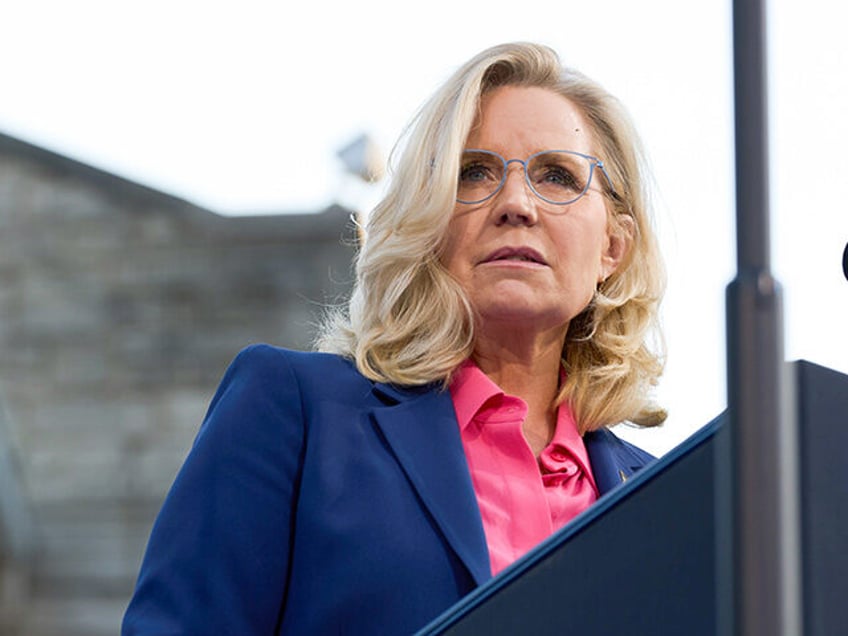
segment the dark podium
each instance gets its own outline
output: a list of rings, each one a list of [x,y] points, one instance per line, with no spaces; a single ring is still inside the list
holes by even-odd
[[[691,636],[716,635],[717,581],[715,456],[726,442],[725,415],[721,415],[665,456],[601,499],[596,505],[485,586],[478,589],[428,625],[420,634],[478,635],[483,634],[542,634]],[[791,364],[795,382],[800,445],[802,580],[804,633],[810,636],[848,635],[848,521],[848,376],[802,360]]]

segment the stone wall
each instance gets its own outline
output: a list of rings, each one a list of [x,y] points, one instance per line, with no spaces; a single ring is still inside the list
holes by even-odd
[[[18,606],[17,633],[34,636],[114,634],[130,593],[153,517],[188,449],[213,392],[230,359],[246,344],[263,341],[295,348],[308,348],[325,303],[338,302],[350,288],[354,235],[347,210],[335,206],[319,214],[224,218],[191,204],[8,137],[0,136],[0,398],[6,407],[8,435],[20,460],[22,488],[32,517],[34,551],[23,609]]]

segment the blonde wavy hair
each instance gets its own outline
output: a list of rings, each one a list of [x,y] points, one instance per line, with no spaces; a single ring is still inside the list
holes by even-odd
[[[478,114],[481,96],[501,85],[543,87],[567,98],[580,109],[593,128],[597,155],[603,159],[616,194],[607,193],[609,220],[614,230],[623,214],[632,218],[630,250],[616,272],[601,284],[591,304],[570,323],[562,355],[567,374],[556,401],[570,403],[582,432],[626,421],[645,427],[661,424],[667,414],[652,401],[652,390],[663,370],[664,348],[657,317],[666,279],[652,224],[641,143],[621,103],[582,73],[562,66],[556,53],[548,47],[524,42],[490,47],[462,66],[425,104],[408,127],[389,191],[369,216],[356,259],[356,282],[346,309],[335,308],[327,314],[316,348],[350,357],[366,378],[403,385],[417,385],[440,382],[446,387],[455,369],[472,354],[475,342],[473,309],[460,286],[441,264],[440,255],[454,208],[460,153]]]

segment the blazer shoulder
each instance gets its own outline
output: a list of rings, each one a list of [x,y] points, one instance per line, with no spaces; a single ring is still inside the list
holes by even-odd
[[[589,456],[596,482],[602,494],[609,490],[655,460],[652,455],[632,444],[621,439],[606,427],[585,434],[584,440]]]
[[[625,453],[636,461],[643,465],[653,462],[656,458],[654,455],[627,441],[620,438],[610,431],[610,435],[614,438],[616,444],[620,446],[622,453]]]
[[[283,378],[290,382],[295,382],[301,394],[308,395],[333,393],[341,397],[351,391],[358,395],[371,390],[374,384],[359,372],[352,361],[337,354],[298,351],[261,343],[247,346],[238,353],[227,371],[227,376],[237,375],[259,384],[276,383]]]
[[[235,356],[234,363],[246,365],[258,369],[272,369],[282,364],[298,369],[317,369],[327,371],[335,369],[337,372],[354,371],[355,368],[351,361],[336,354],[300,351],[285,348],[265,343],[258,343],[246,346]]]

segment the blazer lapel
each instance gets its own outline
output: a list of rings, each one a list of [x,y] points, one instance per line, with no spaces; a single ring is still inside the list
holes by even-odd
[[[641,464],[634,458],[625,453],[620,452],[622,444],[608,429],[600,429],[587,433],[584,437],[584,442],[586,447],[595,481],[601,495],[605,494],[628,479],[634,473],[641,468]]]
[[[476,582],[480,584],[491,578],[491,569],[483,526],[462,446],[459,430],[450,394],[435,387],[407,390],[384,384],[376,384],[374,390],[389,402],[387,406],[374,409],[373,414],[376,423],[413,486],[453,549],[466,566]]]

